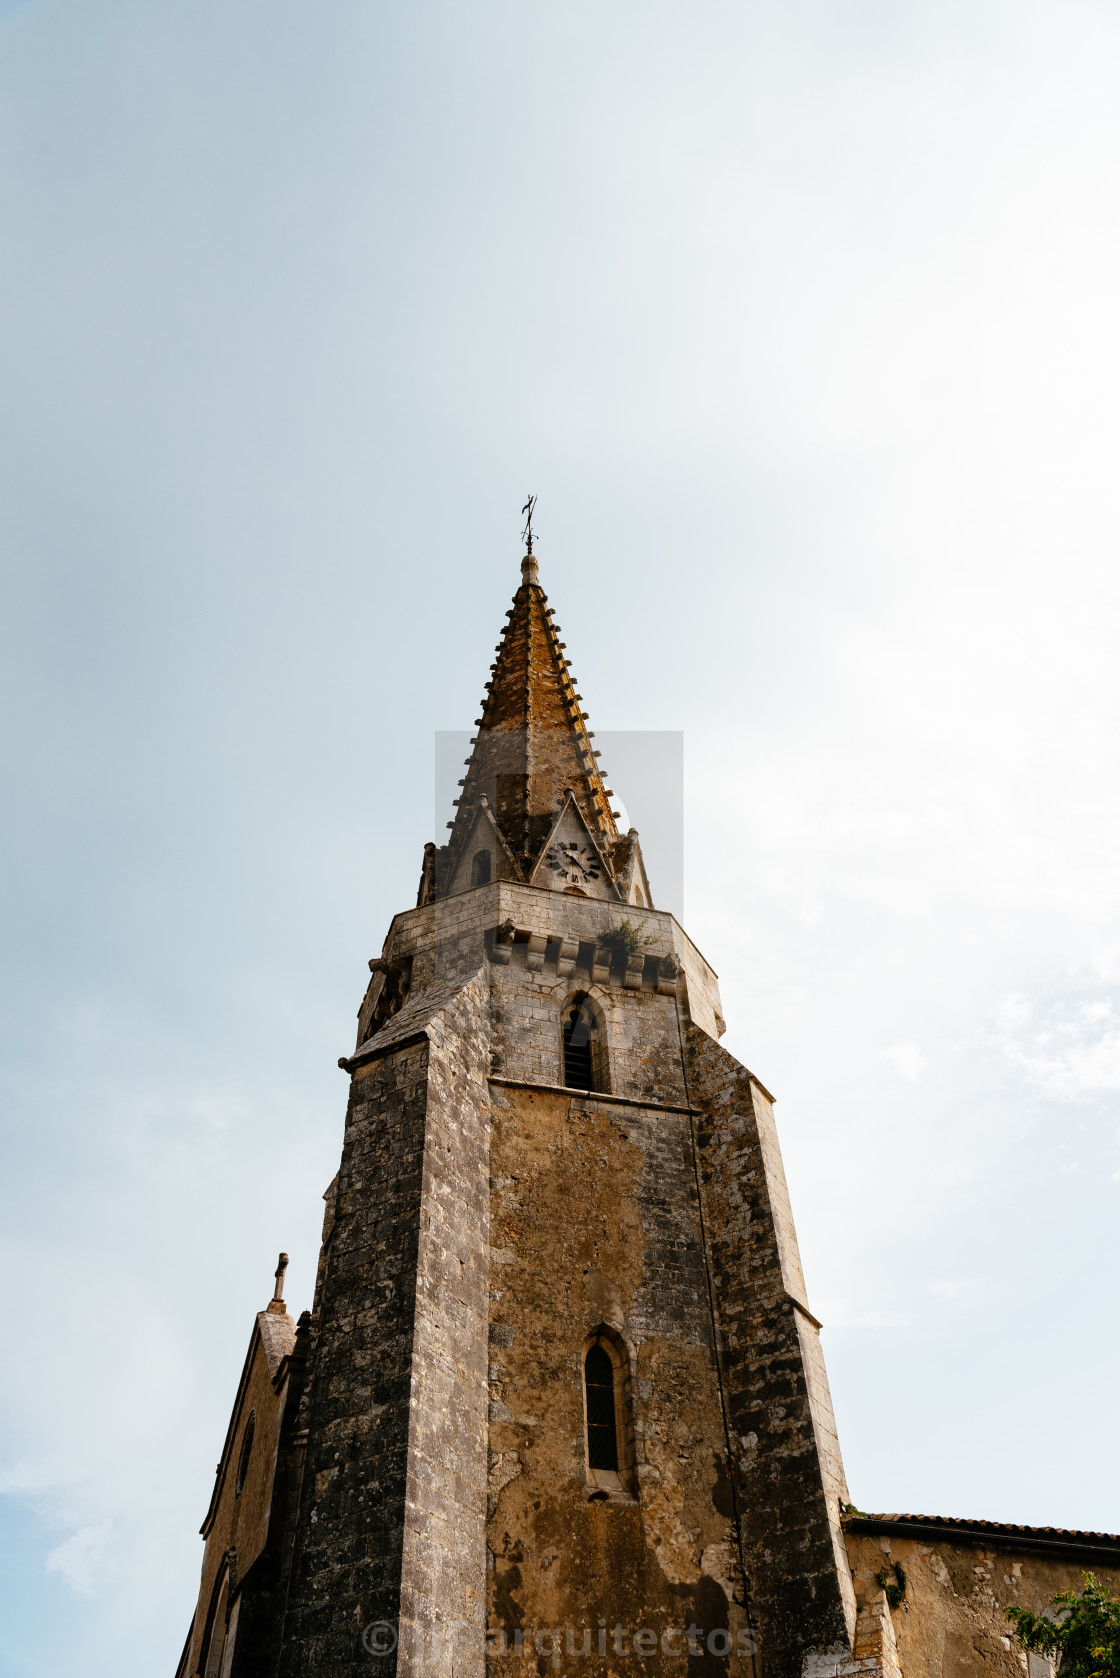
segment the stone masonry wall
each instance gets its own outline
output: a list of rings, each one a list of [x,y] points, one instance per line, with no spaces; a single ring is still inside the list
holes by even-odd
[[[300,1516],[283,1637],[283,1678],[353,1674],[362,1659],[360,1632],[366,1621],[398,1619],[411,1394],[411,1370],[429,1052],[427,1041],[389,1053],[352,1080],[337,1193],[336,1212],[313,1343],[307,1407],[308,1436]]]
[[[401,1662],[410,1673],[456,1678],[480,1678],[484,1670],[487,1351],[489,1264],[489,1061],[488,982],[483,974],[467,983],[453,1004],[440,1011],[429,1027],[429,1069],[412,1362],[412,1418],[409,1436],[400,1614]]]
[[[352,1082],[334,1221],[324,1275],[307,1409],[308,1442],[300,1520],[280,1669],[285,1678],[394,1671],[395,1659],[373,1661],[360,1642],[363,1627],[378,1620],[400,1625],[402,1671],[454,1678],[481,1670],[484,1577],[486,1230],[486,986],[478,978],[428,1024],[425,1041],[403,1043],[358,1071]]]
[[[268,1537],[281,1432],[288,1415],[290,1395],[286,1378],[277,1391],[259,1326],[255,1326],[216,1480],[214,1497],[203,1528],[205,1539],[199,1595],[185,1670],[195,1673],[202,1655],[207,1622],[228,1558],[232,1556],[233,1593],[257,1563]],[[255,1426],[244,1484],[237,1489],[237,1473],[250,1415]],[[286,1346],[295,1339],[295,1324],[287,1315],[283,1319]]]
[[[803,1283],[768,1097],[748,1072],[691,1023],[686,1028],[689,1094],[701,1116],[696,1120],[708,1238],[716,1293],[728,1418],[737,1459],[736,1487],[743,1518],[745,1555],[766,1678],[797,1678],[805,1663],[825,1656],[823,1670],[848,1654],[856,1619],[854,1595],[839,1532],[839,1500],[846,1494],[824,1368],[816,1344],[816,1328],[804,1302]]]
[[[527,944],[514,944],[509,951],[509,965],[492,965],[492,1063],[495,1074],[545,1084],[564,1084],[562,1029],[565,1005],[576,993],[589,995],[600,1012],[606,1039],[611,1091],[619,1094],[681,1106],[685,1098],[674,997],[661,995],[649,984],[626,988],[619,979],[596,982],[591,967],[575,961],[570,973],[559,975],[556,962],[543,959],[536,970],[529,966],[532,951]]]
[[[1089,1556],[1065,1556],[991,1542],[971,1544],[946,1536],[927,1540],[891,1535],[848,1531],[846,1542],[863,1627],[883,1626],[877,1647],[855,1648],[867,1657],[867,1667],[890,1678],[901,1670],[907,1678],[1043,1678],[1050,1666],[1036,1657],[1031,1663],[1016,1643],[1003,1609],[1013,1603],[1040,1613],[1057,1591],[1081,1589],[1084,1569],[1091,1569],[1111,1593],[1120,1594],[1120,1553],[1111,1563]],[[886,1601],[882,1580],[898,1589],[898,1568],[905,1592],[893,1610]]]
[[[625,916],[651,940],[642,953],[653,958],[672,957],[683,974],[689,1015],[705,1031],[717,1038],[723,1028],[717,975],[670,913],[560,893],[543,887],[497,882],[396,915],[392,923],[381,956],[390,963],[411,962],[411,996],[422,995],[427,987],[469,978],[491,952],[496,928],[510,921],[527,944],[532,959],[548,957],[555,973],[558,960],[567,961],[581,945],[591,945]],[[617,972],[603,981],[620,990],[627,988],[623,975]]]
[[[815,1320],[809,1315],[770,1103],[748,1074],[688,1019],[687,1080],[677,999],[640,985],[590,983],[593,973],[562,976],[550,965],[543,935],[534,962],[532,937],[492,968],[495,1064],[509,1081],[560,1082],[559,1022],[564,995],[578,983],[602,1006],[614,1094],[667,1104],[661,1111],[610,1108],[506,1088],[512,1122],[495,1114],[492,1159],[495,1182],[494,1227],[518,1232],[511,1244],[495,1233],[494,1287],[503,1293],[491,1369],[498,1388],[491,1448],[500,1506],[490,1525],[496,1566],[491,1611],[530,1631],[584,1623],[593,1598],[611,1613],[668,1615],[671,1605],[658,1571],[671,1553],[652,1511],[672,1509],[678,1536],[697,1533],[714,1496],[722,1517],[720,1590],[732,1599],[739,1572],[727,1443],[716,1365],[695,1176],[703,1177],[713,1286],[746,1523],[748,1581],[759,1631],[762,1673],[800,1674],[806,1657],[827,1651],[833,1663],[849,1656],[856,1612],[838,1520],[844,1481]],[[579,1292],[580,1256],[612,1310],[633,1367],[636,1507],[597,1535],[593,1524],[615,1517],[588,1498],[571,1432],[589,1304]],[[664,1427],[676,1430],[676,1480],[645,1483],[644,1443]],[[643,1364],[681,1355],[680,1339],[702,1346],[686,1380],[647,1378]],[[540,1536],[558,1507],[574,1541],[558,1551]],[[651,1176],[636,1177],[617,1133],[641,1147]],[[691,1101],[700,1158],[694,1166],[688,1113],[669,1112]],[[596,1231],[610,1260],[605,1264],[582,1253]],[[702,1466],[716,1477],[703,1492],[693,1481]],[[620,1576],[595,1571],[617,1553]],[[686,1275],[694,1292],[687,1308],[678,1291]],[[672,1580],[713,1578],[703,1569]],[[508,1381],[520,1408],[501,1390]]]
[[[750,1672],[749,1636],[737,1563],[687,1116],[656,1108],[614,1106],[586,1097],[508,1089],[494,1091],[491,1148],[493,1174],[490,1357],[490,1670],[507,1678],[531,1668],[594,1675],[651,1672],[708,1678]],[[587,1466],[582,1367],[589,1338],[605,1325],[625,1361],[622,1486],[609,1494],[599,1490]]]
[[[236,1638],[228,1668],[228,1678],[275,1678],[279,1657],[283,1607],[287,1592],[292,1543],[297,1516],[304,1455],[299,1425],[300,1405],[309,1337],[308,1313],[302,1316],[283,1389],[285,1400],[268,1512],[268,1536],[265,1546],[238,1585]]]
[[[360,1631],[377,1619],[400,1624],[400,1672],[479,1678],[487,1596],[492,1629],[523,1641],[504,1653],[491,1638],[490,1666],[532,1655],[542,1678],[554,1657],[535,1648],[536,1634],[587,1626],[594,1662],[617,1666],[614,1626],[658,1635],[627,1658],[686,1672],[744,1673],[753,1664],[726,1419],[736,1432],[750,1589],[761,1634],[761,1674],[799,1675],[806,1651],[847,1648],[846,1560],[839,1578],[830,1514],[843,1480],[813,1320],[789,1300],[803,1291],[775,1139],[748,1074],[720,1050],[717,977],[669,915],[649,910],[637,918],[648,941],[632,959],[611,959],[601,941],[629,907],[500,881],[395,917],[381,960],[411,978],[398,1011],[355,1051],[344,1149],[322,1279],[306,1404],[307,1462],[284,1638],[283,1678],[391,1677],[393,1661],[370,1661]],[[586,1466],[581,1359],[595,1331],[606,1333],[625,1376],[625,1461],[619,1485],[605,1493]],[[610,1096],[563,1092],[562,1009],[580,991],[594,998],[605,1036]],[[489,1333],[489,1435],[483,1417]]]

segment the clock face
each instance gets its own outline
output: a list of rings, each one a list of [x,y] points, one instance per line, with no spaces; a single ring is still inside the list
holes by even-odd
[[[599,879],[601,868],[599,859],[590,845],[576,841],[553,843],[547,854],[548,865],[560,881],[580,886]]]

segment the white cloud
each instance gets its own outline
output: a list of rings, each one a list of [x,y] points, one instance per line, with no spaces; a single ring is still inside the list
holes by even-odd
[[[823,1320],[825,1328],[836,1329],[865,1329],[888,1330],[908,1327],[912,1321],[912,1316],[898,1311],[854,1308],[840,1303],[832,1306]]]
[[[938,1278],[929,1280],[926,1285],[928,1292],[940,1301],[951,1303],[975,1300],[987,1290],[987,1283],[982,1278]]]
[[[45,1565],[47,1572],[60,1574],[77,1594],[89,1597],[96,1595],[100,1586],[111,1578],[115,1534],[112,1520],[108,1518],[97,1524],[83,1527],[48,1554]]]
[[[998,1040],[1005,1055],[1042,1093],[1063,1102],[1120,1091],[1120,1016],[1116,1015],[1112,995],[1093,997],[1061,997],[1046,1004],[1033,1003],[1021,995],[1009,998],[1001,1009],[997,1026]]]
[[[916,1043],[902,1043],[889,1048],[883,1051],[885,1058],[891,1061],[901,1076],[910,1083],[916,1083],[928,1066],[927,1058]]]

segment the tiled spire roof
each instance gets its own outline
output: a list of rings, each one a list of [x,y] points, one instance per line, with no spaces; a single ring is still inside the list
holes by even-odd
[[[529,553],[522,562],[522,583],[515,594],[489,680],[447,847],[442,851],[446,870],[453,868],[484,798],[526,878],[548,835],[566,791],[570,789],[591,834],[610,851],[620,839],[584,713],[547,597],[538,581],[536,558]]]

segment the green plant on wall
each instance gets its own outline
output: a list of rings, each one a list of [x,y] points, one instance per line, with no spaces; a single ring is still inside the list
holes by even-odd
[[[600,936],[599,943],[611,951],[614,955],[623,960],[628,960],[643,948],[649,946],[655,941],[653,936],[643,936],[643,930],[635,926],[628,917],[612,930]]]
[[[1111,1596],[1096,1580],[1092,1573],[1086,1571],[1082,1590],[1061,1592],[1051,1597],[1048,1611],[1041,1616],[1018,1606],[1007,1607],[1006,1612],[1023,1649],[1055,1658],[1063,1678],[1120,1678],[1120,1597]]]
[[[884,1591],[888,1603],[891,1609],[897,1609],[903,1602],[906,1594],[907,1578],[905,1572],[899,1563],[894,1562],[891,1569],[884,1567],[876,1576],[876,1581]]]

